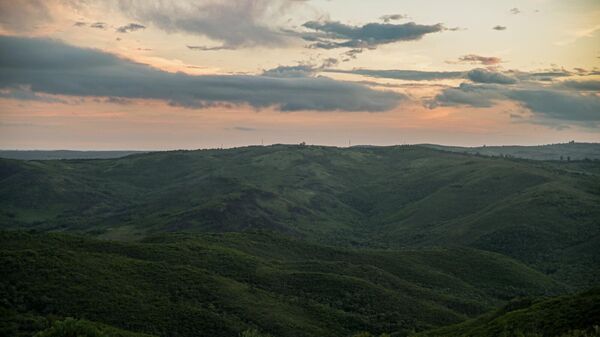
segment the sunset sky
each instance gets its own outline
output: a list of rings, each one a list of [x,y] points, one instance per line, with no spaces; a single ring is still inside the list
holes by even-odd
[[[187,149],[301,142],[329,145],[432,143],[455,145],[543,144],[569,141],[600,142],[600,0],[489,0],[227,0],[0,0],[0,149],[125,149],[140,150]]]

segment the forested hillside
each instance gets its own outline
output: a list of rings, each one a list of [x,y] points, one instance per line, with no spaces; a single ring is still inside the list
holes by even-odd
[[[0,160],[0,222],[5,229],[34,229],[46,231],[74,231],[110,239],[138,239],[154,233],[169,232],[225,232],[258,229],[272,230],[315,242],[350,247],[390,248],[461,245],[502,253],[521,261],[572,285],[589,286],[600,281],[598,267],[600,234],[600,162],[542,162],[501,158],[491,158],[444,152],[416,146],[345,148],[280,145],[222,150],[159,152],[106,160],[21,161]]]
[[[418,332],[433,336],[480,336],[525,333],[556,337],[540,327],[551,320],[561,324],[559,333],[590,334],[597,321],[598,299],[595,291],[573,297],[547,298],[587,290],[600,283],[600,161],[541,161],[471,155],[415,146],[334,148],[314,146],[277,145],[223,150],[178,151],[137,154],[121,158],[86,160],[0,160],[0,335],[54,337],[80,330],[85,337],[182,336],[333,336],[376,335],[407,336]]]

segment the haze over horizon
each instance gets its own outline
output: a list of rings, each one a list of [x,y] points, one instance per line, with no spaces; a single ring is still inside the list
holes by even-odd
[[[379,0],[368,4],[360,1],[293,0],[103,1],[32,0],[0,1],[0,149],[43,150],[161,150],[213,148],[282,143],[304,143],[336,146],[417,144],[426,143],[460,146],[505,145],[533,145],[569,142],[600,142],[600,2],[592,0],[530,0],[517,2],[458,0],[452,2]]]

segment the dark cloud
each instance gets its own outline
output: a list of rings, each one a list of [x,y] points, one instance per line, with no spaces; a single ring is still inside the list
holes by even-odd
[[[83,27],[87,25],[87,23],[86,22],[78,21],[74,23],[74,26],[79,27]]]
[[[374,48],[379,45],[403,41],[419,40],[424,36],[431,33],[441,32],[446,29],[442,24],[428,25],[422,25],[412,22],[404,24],[391,24],[371,23],[361,26],[354,26],[332,21],[309,21],[302,26],[313,31],[316,35],[306,35],[303,37],[309,41],[316,41],[309,45],[313,48],[323,49],[346,48]]]
[[[429,108],[435,108],[441,106],[469,106],[482,108],[493,106],[495,101],[505,98],[498,90],[496,86],[492,85],[475,85],[467,83],[462,83],[459,87],[453,88],[448,88],[443,90],[432,100],[426,103]]]
[[[327,59],[323,60],[321,68],[327,68],[335,66],[339,64],[339,60],[335,58],[325,58]]]
[[[479,64],[486,65],[495,65],[501,63],[502,61],[500,58],[496,57],[490,57],[482,56],[474,54],[470,54],[468,55],[461,56],[458,61],[461,63]]]
[[[502,31],[506,30],[508,28],[505,26],[497,25],[492,28],[493,30]]]
[[[600,122],[600,97],[593,95],[588,95],[577,93],[543,89],[537,89],[535,90],[513,90],[506,93],[507,97],[517,101],[530,110],[545,119],[551,119],[580,122],[590,122],[597,126]]]
[[[144,29],[147,28],[143,25],[135,23],[130,23],[130,24],[123,26],[117,28],[117,32],[122,33],[126,33]]]
[[[395,21],[408,18],[408,16],[407,15],[399,14],[392,14],[390,15],[384,15],[380,17],[380,20],[385,21],[383,22],[388,23],[392,21]]]
[[[510,73],[515,77],[523,81],[534,81],[549,82],[553,81],[558,78],[567,77],[572,76],[572,73],[564,69],[551,69],[551,70],[532,72],[511,71]]]
[[[559,90],[551,88],[541,87],[534,88],[522,87],[511,88],[504,86],[485,84],[471,84],[463,83],[459,87],[443,89],[428,105],[431,109],[440,106],[458,106],[491,107],[498,101],[514,101],[531,111],[535,116],[531,122],[547,124],[569,122],[589,127],[597,127],[600,122],[600,97],[593,94],[586,94],[578,92]]]
[[[507,84],[513,84],[518,83],[516,79],[499,72],[492,71],[484,69],[479,68],[471,70],[467,73],[467,77],[472,81],[478,83],[484,83]]]
[[[562,83],[562,85],[568,88],[583,91],[587,91],[600,92],[600,80],[570,80]]]
[[[342,61],[346,62],[357,58],[357,56],[363,52],[363,49],[351,49],[347,51],[342,54],[346,56],[346,58]]]
[[[8,99],[12,99],[24,101],[35,101],[49,103],[66,103],[66,101],[60,99],[55,97],[41,95],[37,94],[26,87],[12,87],[14,88],[4,89],[0,90],[0,98]]]
[[[398,70],[383,70],[361,69],[345,70],[331,69],[327,69],[326,72],[339,73],[347,73],[360,75],[377,78],[383,78],[413,81],[427,81],[445,79],[453,79],[462,78],[466,75],[464,72],[454,71],[450,71],[446,72],[442,71],[439,72],[433,71]]]
[[[103,22],[97,22],[90,24],[90,26],[88,27],[99,29],[105,29],[107,28],[107,24]]]
[[[124,99],[154,99],[166,101],[173,105],[197,108],[222,104],[235,105],[246,104],[256,108],[276,107],[283,111],[311,110],[322,111],[383,111],[393,109],[404,99],[403,95],[391,92],[374,90],[362,85],[320,77],[278,78],[263,76],[230,75],[193,76],[181,73],[169,73],[98,51],[70,46],[54,40],[0,36],[0,89],[8,90],[28,85],[34,93],[87,97],[112,97]]]

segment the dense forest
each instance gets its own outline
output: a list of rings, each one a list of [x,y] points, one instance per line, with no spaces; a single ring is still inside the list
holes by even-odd
[[[600,162],[592,160],[541,161],[502,156],[487,156],[416,146],[334,148],[317,146],[276,145],[233,149],[139,153],[120,158],[53,160],[0,160],[0,317],[0,335],[49,337],[56,336],[413,336],[597,336],[600,319],[600,249]]]

